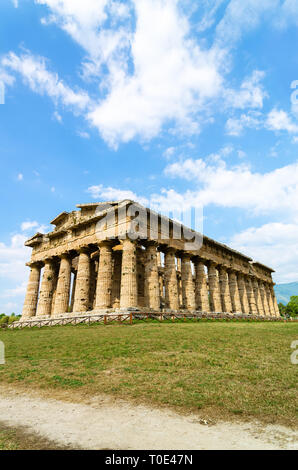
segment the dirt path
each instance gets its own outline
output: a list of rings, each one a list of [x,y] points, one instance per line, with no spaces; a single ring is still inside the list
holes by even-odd
[[[201,423],[197,416],[181,416],[172,411],[153,409],[124,402],[115,404],[105,399],[94,399],[91,404],[80,404],[45,398],[34,393],[27,394],[0,389],[0,421],[9,427],[27,429],[29,433],[39,434],[41,438],[57,442],[57,445],[75,448],[92,449],[221,449],[298,449],[298,437],[296,432],[285,427],[276,425],[266,426],[255,423],[221,423],[209,426]]]

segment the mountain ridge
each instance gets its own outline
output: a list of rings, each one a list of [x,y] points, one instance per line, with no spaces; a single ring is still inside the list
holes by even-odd
[[[290,282],[292,283],[288,283],[278,284],[274,287],[276,295],[277,301],[279,303],[287,304],[290,300],[290,297],[296,295],[298,296],[298,282]]]

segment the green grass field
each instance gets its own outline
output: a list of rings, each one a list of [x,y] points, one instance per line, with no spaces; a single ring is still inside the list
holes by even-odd
[[[42,388],[55,395],[55,391],[66,390],[86,397],[99,393],[103,393],[145,404],[172,407],[181,412],[196,411],[208,419],[229,419],[233,417],[245,419],[257,418],[264,422],[275,422],[297,426],[297,380],[298,366],[291,364],[291,343],[298,338],[298,324],[290,323],[202,322],[151,322],[131,325],[114,325],[70,326],[39,329],[10,330],[0,331],[0,339],[5,343],[7,364],[0,366],[0,383],[5,384],[21,385],[29,390]]]

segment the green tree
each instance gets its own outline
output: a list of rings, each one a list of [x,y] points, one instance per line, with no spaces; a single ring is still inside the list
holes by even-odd
[[[285,316],[286,314],[286,305],[284,305],[284,304],[280,302],[278,305],[279,311],[282,316]]]
[[[298,316],[298,296],[291,296],[290,300],[286,307],[285,313],[290,316],[293,317],[294,317]]]

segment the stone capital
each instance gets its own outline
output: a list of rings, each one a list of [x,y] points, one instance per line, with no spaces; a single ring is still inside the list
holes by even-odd
[[[89,247],[87,246],[83,246],[77,249],[77,251],[78,254],[84,253],[85,254],[89,254],[90,252]]]
[[[184,251],[179,251],[176,255],[182,259],[189,260],[192,258],[192,254],[190,252]]]
[[[228,272],[228,267],[225,265],[219,264],[217,267],[218,270],[222,272]]]
[[[210,260],[206,263],[209,268],[218,268],[218,266],[219,266],[217,262]]]
[[[144,241],[143,244],[146,248],[152,247],[156,247],[157,250],[159,246],[159,243],[155,240],[146,240],[148,241]]]
[[[115,241],[113,240],[101,240],[98,242],[98,246],[99,248],[106,247],[110,247],[112,249],[115,243]]]
[[[34,268],[34,267],[38,268],[42,268],[43,266],[43,262],[39,261],[34,261],[26,263],[26,266],[30,268]]]
[[[55,263],[55,258],[53,257],[49,257],[47,259],[46,257],[43,261],[45,266],[46,265],[53,264]]]
[[[60,259],[70,259],[71,257],[69,253],[70,252],[66,252],[61,254],[58,256]]]
[[[162,249],[162,251],[166,254],[172,254],[176,255],[177,250],[173,247],[168,246]]]

